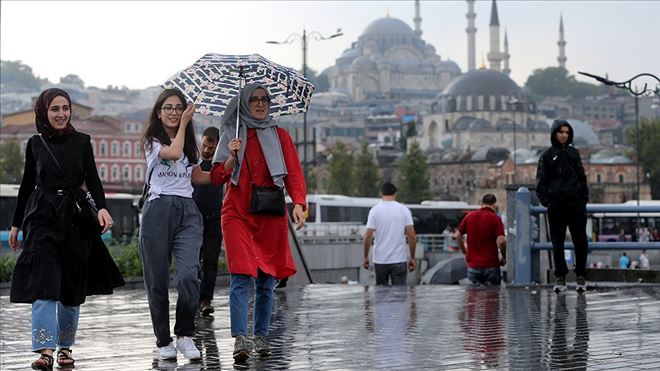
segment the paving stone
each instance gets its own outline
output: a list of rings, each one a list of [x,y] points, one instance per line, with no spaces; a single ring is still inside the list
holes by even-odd
[[[274,352],[271,358],[252,357],[249,362],[252,370],[397,370],[560,369],[660,369],[660,287],[623,288],[612,290],[594,290],[580,296],[573,292],[556,295],[549,289],[526,290],[521,288],[477,289],[458,286],[381,287],[352,285],[309,285],[278,290],[269,339]],[[90,297],[82,307],[75,351],[77,370],[232,370],[233,364],[229,321],[228,288],[219,286],[215,294],[213,318],[197,318],[195,343],[203,354],[200,361],[190,362],[181,357],[176,361],[158,361],[146,297],[143,289],[123,289],[110,296]],[[26,370],[36,356],[30,352],[30,305],[10,304],[7,296],[0,296],[0,370]],[[172,326],[177,295],[172,289],[170,296]]]

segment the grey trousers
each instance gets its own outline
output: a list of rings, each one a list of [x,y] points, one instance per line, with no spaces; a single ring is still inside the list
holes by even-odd
[[[407,262],[401,262],[403,263],[382,264],[378,264],[374,263],[374,267],[376,276],[376,285],[386,285],[390,284],[390,278],[391,280],[391,285],[395,286],[398,285],[407,285],[407,275],[408,273]]]
[[[197,310],[200,290],[199,269],[199,252],[202,244],[203,230],[201,215],[192,199],[175,196],[160,196],[160,198],[145,202],[139,236],[140,255],[142,259],[144,280],[154,332],[156,336],[158,347],[166,346],[173,340],[170,334],[168,285],[169,281],[169,270],[173,255],[176,262],[174,282],[178,293],[174,334],[178,336],[192,336],[194,331],[194,322]]]

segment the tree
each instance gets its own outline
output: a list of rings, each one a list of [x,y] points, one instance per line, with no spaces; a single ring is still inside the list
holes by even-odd
[[[380,180],[378,174],[378,169],[372,154],[369,150],[366,142],[363,142],[360,152],[355,160],[354,175],[353,179],[355,183],[354,188],[354,195],[362,197],[378,197]]]
[[[429,169],[426,157],[422,151],[418,143],[414,140],[411,144],[406,155],[400,161],[398,167],[398,199],[405,203],[417,203],[429,198],[430,192],[429,193],[430,182]]]
[[[652,199],[660,199],[660,119],[656,119],[650,120],[646,118],[641,118],[639,126],[640,133],[639,137],[640,141],[639,146],[640,165],[642,169],[639,179],[643,181],[645,174],[648,174],[648,178],[651,189]],[[626,133],[628,142],[631,142],[636,152],[638,149],[637,136],[635,127],[631,127]]]
[[[349,153],[348,149],[343,142],[339,141],[331,151],[328,157],[328,175],[326,179],[325,187],[328,193],[334,194],[351,195],[353,182],[352,183],[353,171],[353,156]]]
[[[84,88],[85,87],[85,83],[84,82],[78,75],[74,74],[69,74],[65,76],[60,78],[60,84],[68,84],[80,87],[80,88]]]
[[[561,97],[584,98],[582,97],[597,95],[603,92],[602,86],[577,81],[573,75],[569,75],[565,68],[557,67],[549,67],[544,69],[536,69],[528,78],[525,84],[525,88],[533,100],[540,101],[547,97]]]
[[[316,169],[312,169],[308,172],[306,180],[306,185],[307,193],[317,193],[318,183],[318,175]]]
[[[41,79],[35,76],[30,66],[24,64],[19,60],[17,61],[0,61],[0,84],[2,84],[3,90],[12,91],[10,90],[21,91],[36,91],[40,90],[42,84],[49,81],[46,79]]]
[[[18,184],[22,181],[23,161],[23,157],[18,143],[14,141],[7,141],[0,144],[0,176],[3,183]]]

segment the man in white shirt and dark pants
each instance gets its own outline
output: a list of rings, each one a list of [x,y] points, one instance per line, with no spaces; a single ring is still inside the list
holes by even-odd
[[[365,269],[369,269],[369,252],[375,232],[375,239],[373,259],[377,285],[386,285],[390,283],[394,285],[406,285],[408,271],[412,272],[416,266],[415,256],[416,239],[411,212],[407,207],[396,201],[397,188],[392,183],[384,183],[381,187],[382,201],[372,208],[369,212],[364,240],[364,260],[363,265]]]

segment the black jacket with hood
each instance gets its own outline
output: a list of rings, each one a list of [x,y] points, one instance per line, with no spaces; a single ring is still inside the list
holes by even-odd
[[[572,144],[574,135],[573,128],[566,120],[554,120],[551,131],[551,140],[552,146],[545,150],[540,157],[537,170],[537,182],[536,193],[542,205],[546,207],[554,203],[574,203],[581,207],[587,203],[589,194],[586,176],[581,160],[579,152]],[[556,134],[563,125],[569,128],[568,141],[563,145],[557,141]]]

